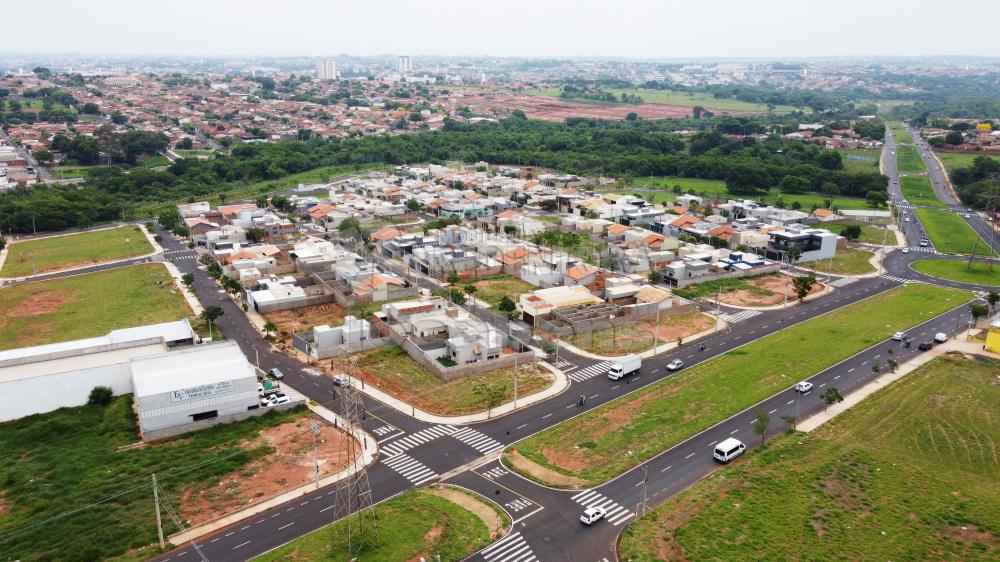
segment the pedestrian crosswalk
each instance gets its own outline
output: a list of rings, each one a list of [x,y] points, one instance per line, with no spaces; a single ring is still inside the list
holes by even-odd
[[[635,515],[633,513],[616,502],[599,493],[594,490],[589,490],[577,494],[571,498],[577,503],[587,508],[594,507],[601,507],[606,510],[605,519],[616,527]]]
[[[505,503],[504,506],[512,513],[516,513],[534,505],[531,501],[523,498],[519,498]]]
[[[393,457],[420,445],[426,443],[439,437],[452,434],[456,431],[456,427],[445,425],[437,425],[414,433],[394,441],[382,447],[382,450],[387,457]]]
[[[183,249],[181,250],[168,250],[163,252],[164,256],[175,260],[186,259],[194,259],[197,257],[197,253],[193,250],[187,249]]]
[[[561,369],[565,369],[565,368],[573,366],[573,363],[563,360],[561,360],[554,364],[555,368]]]
[[[533,562],[537,559],[532,550],[523,537],[519,532],[514,532],[493,544],[483,549],[481,552],[482,558],[490,562]]]
[[[381,437],[388,434],[393,432],[396,428],[392,426],[388,425],[384,425],[374,429],[373,432],[377,436]]]
[[[494,439],[472,428],[467,427],[449,435],[452,437],[473,448],[484,455],[502,449],[503,445]]]
[[[729,323],[737,323],[754,317],[762,313],[756,310],[744,310],[736,313],[724,313],[718,314],[719,318]]]
[[[382,463],[408,480],[414,485],[418,486],[438,476],[437,473],[427,467],[419,461],[405,454],[401,454],[391,458],[383,460]]]
[[[898,277],[889,275],[883,275],[883,278],[888,280],[897,282],[901,283],[905,283],[909,280],[902,278]]]
[[[912,252],[937,253],[935,249],[931,247],[910,246],[910,251]]]
[[[573,381],[578,382],[582,382],[600,374],[606,374],[612,364],[612,362],[605,361],[577,370],[568,373],[569,378]]]

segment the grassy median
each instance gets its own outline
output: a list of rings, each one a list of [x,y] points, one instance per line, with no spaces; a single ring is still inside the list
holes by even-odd
[[[970,254],[979,236],[958,214],[949,211],[929,209],[913,209],[916,214],[935,249],[941,253],[964,254]],[[988,255],[990,250],[985,241],[980,240],[977,250],[977,255]]]
[[[68,268],[84,266],[147,254],[153,251],[152,246],[138,226],[128,226],[32,240],[17,241],[10,244],[7,257],[0,272],[0,276],[9,277],[18,277]]]
[[[946,205],[938,199],[934,191],[930,178],[923,176],[905,176],[900,178],[900,188],[903,196],[909,204],[926,206],[931,207],[946,207]]]
[[[993,271],[989,270],[984,262],[977,261],[970,264],[964,260],[921,260],[911,264],[912,269],[930,276],[961,282],[990,286],[1000,286],[1000,266],[994,266]]]
[[[904,330],[972,299],[971,293],[921,284],[899,287],[760,339],[679,373],[517,443],[514,447],[521,455],[546,468],[596,484],[615,476],[767,397],[885,339],[895,331]]]
[[[621,541],[621,559],[636,562],[663,560],[715,560],[721,558],[736,560],[937,560],[994,561],[1000,558],[1000,490],[1000,418],[992,414],[1000,400],[1000,386],[995,383],[1000,361],[949,356],[935,360],[874,395],[819,430],[783,436],[743,460],[712,475],[689,490],[665,502],[626,530]]]
[[[918,151],[914,146],[908,145],[900,145],[897,151],[897,169],[899,173],[918,174],[926,173],[926,169],[922,159]]]

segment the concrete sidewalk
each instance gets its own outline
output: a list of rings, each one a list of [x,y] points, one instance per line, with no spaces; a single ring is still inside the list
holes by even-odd
[[[831,406],[824,411],[817,413],[797,424],[796,429],[800,431],[811,432],[862,401],[871,394],[883,388],[900,379],[933,359],[950,352],[957,352],[982,355],[1000,359],[1000,354],[985,351],[983,344],[973,341],[950,340],[937,346],[900,365],[894,373],[887,373],[878,377],[873,381],[844,397],[844,401]]]
[[[628,354],[618,356],[604,356],[588,352],[570,344],[563,340],[559,340],[559,345],[578,355],[589,358],[601,361],[615,361]],[[728,323],[714,315],[708,315],[713,317],[715,321],[715,325],[713,328],[694,334],[683,339],[685,343],[694,341],[718,332],[726,328]],[[643,358],[649,358],[666,352],[679,347],[676,341],[672,341],[661,344],[654,348],[648,349],[637,354]]]
[[[570,386],[570,380],[563,372],[544,361],[536,362],[552,372],[555,377],[555,382],[544,390],[527,396],[519,397],[516,402],[516,407],[513,401],[498,406],[487,412],[456,416],[445,416],[430,413],[418,408],[405,401],[388,394],[375,387],[364,383],[358,379],[351,378],[352,385],[366,395],[406,415],[428,423],[454,425],[462,425],[486,421],[512,413],[516,410],[548,399],[560,394]]]
[[[353,474],[374,462],[377,452],[377,441],[370,435],[359,428],[354,428],[346,432],[357,440],[362,447],[362,453],[345,469],[337,473],[320,479],[318,483],[309,483],[275,496],[243,510],[224,516],[205,524],[171,535],[168,539],[171,544],[180,545],[247,519],[289,501],[299,498],[327,485],[332,484]],[[309,409],[335,426],[343,430],[345,423],[341,416],[321,406],[309,404]]]

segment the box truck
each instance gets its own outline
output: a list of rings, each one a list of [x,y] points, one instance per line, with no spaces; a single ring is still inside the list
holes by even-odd
[[[628,375],[639,371],[642,359],[639,355],[632,354],[622,357],[616,362],[612,364],[608,372],[608,378],[612,380],[619,380]]]

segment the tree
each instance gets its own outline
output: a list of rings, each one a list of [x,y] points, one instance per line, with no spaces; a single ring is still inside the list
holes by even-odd
[[[493,408],[498,406],[502,403],[507,391],[507,383],[492,385],[485,382],[475,384],[473,390],[473,394],[477,396],[487,407],[489,417]]]
[[[887,365],[890,371],[894,373],[898,368],[898,361],[894,359],[888,359],[887,361]]]
[[[957,131],[950,131],[945,137],[945,143],[955,146],[962,144],[964,140],[962,133]]]
[[[92,115],[96,115],[100,113],[100,107],[95,103],[89,102],[84,104],[81,108],[81,113],[86,114]]]
[[[504,295],[501,299],[498,305],[498,310],[503,313],[509,318],[513,318],[517,310],[516,304],[508,295]]]
[[[456,271],[452,270],[448,272],[446,279],[449,284],[453,284],[458,283],[459,279],[459,277]]]
[[[450,292],[451,301],[456,304],[462,306],[466,301],[466,294],[460,289],[453,287]]]
[[[869,191],[865,195],[867,206],[873,209],[879,208],[885,205],[887,197],[886,192],[874,191]]]
[[[991,291],[987,294],[986,299],[989,304],[991,308],[995,310],[997,303],[1000,302],[1000,293],[993,291]],[[0,246],[1,250],[3,246]]]
[[[472,284],[470,284],[463,286],[463,292],[471,297],[472,297],[476,294],[477,290],[476,286]]]
[[[193,148],[193,140],[189,137],[184,137],[177,142],[175,146],[178,149],[185,150],[189,150]]]
[[[95,386],[89,394],[87,403],[88,405],[105,406],[111,403],[113,396],[113,391],[110,387],[104,386]]]
[[[7,243],[6,237],[2,235],[0,235],[0,250],[2,250],[6,247]]]
[[[830,387],[819,396],[824,400],[825,405],[824,412],[831,405],[835,403],[841,403],[844,399],[837,389],[833,387]]]
[[[191,287],[194,282],[194,273],[184,273],[181,279],[183,284],[187,287]]]
[[[638,114],[635,112],[630,112],[625,116],[626,121],[637,121],[638,119]]]
[[[268,321],[263,325],[263,329],[267,335],[273,334],[277,332],[277,326],[272,322]]]
[[[264,238],[264,232],[261,228],[253,227],[246,230],[245,235],[248,242],[254,243],[258,243]]]
[[[506,225],[504,228],[504,233],[510,236],[513,236],[517,234],[518,228],[517,226],[513,225]]]
[[[205,308],[200,315],[202,319],[209,323],[210,331],[209,337],[213,337],[211,326],[217,319],[225,314],[224,310],[220,307],[216,305],[212,305]]]
[[[49,79],[52,75],[52,71],[48,68],[39,66],[40,67],[35,67],[32,71],[38,78],[45,79]]]
[[[159,225],[168,230],[172,230],[180,224],[183,224],[182,217],[176,207],[170,207],[161,212],[158,218]]]
[[[801,276],[793,278],[793,288],[800,302],[802,302],[816,283],[816,278],[812,275],[808,275],[806,276]]]
[[[840,153],[834,150],[823,150],[816,158],[816,162],[821,167],[828,170],[841,170],[844,166],[841,155]]]
[[[111,115],[111,119],[114,124],[121,125],[127,123],[128,119],[125,115],[117,111]]]
[[[423,206],[421,202],[414,198],[411,198],[406,201],[405,205],[408,211],[415,213],[419,211]]]
[[[767,431],[770,423],[770,416],[762,409],[757,409],[754,413],[754,432],[761,437],[762,446],[766,438]]]
[[[846,225],[840,230],[840,235],[850,241],[856,241],[860,237],[862,230],[860,225]]]
[[[793,263],[797,262],[802,255],[802,251],[800,247],[796,246],[792,246],[786,252],[789,263]]]
[[[648,276],[650,283],[657,284],[662,282],[663,278],[663,273],[657,270],[651,270]]]
[[[986,305],[982,305],[977,303],[971,303],[969,306],[973,321],[974,328],[978,323],[979,319],[985,317],[989,314],[989,309]]]

